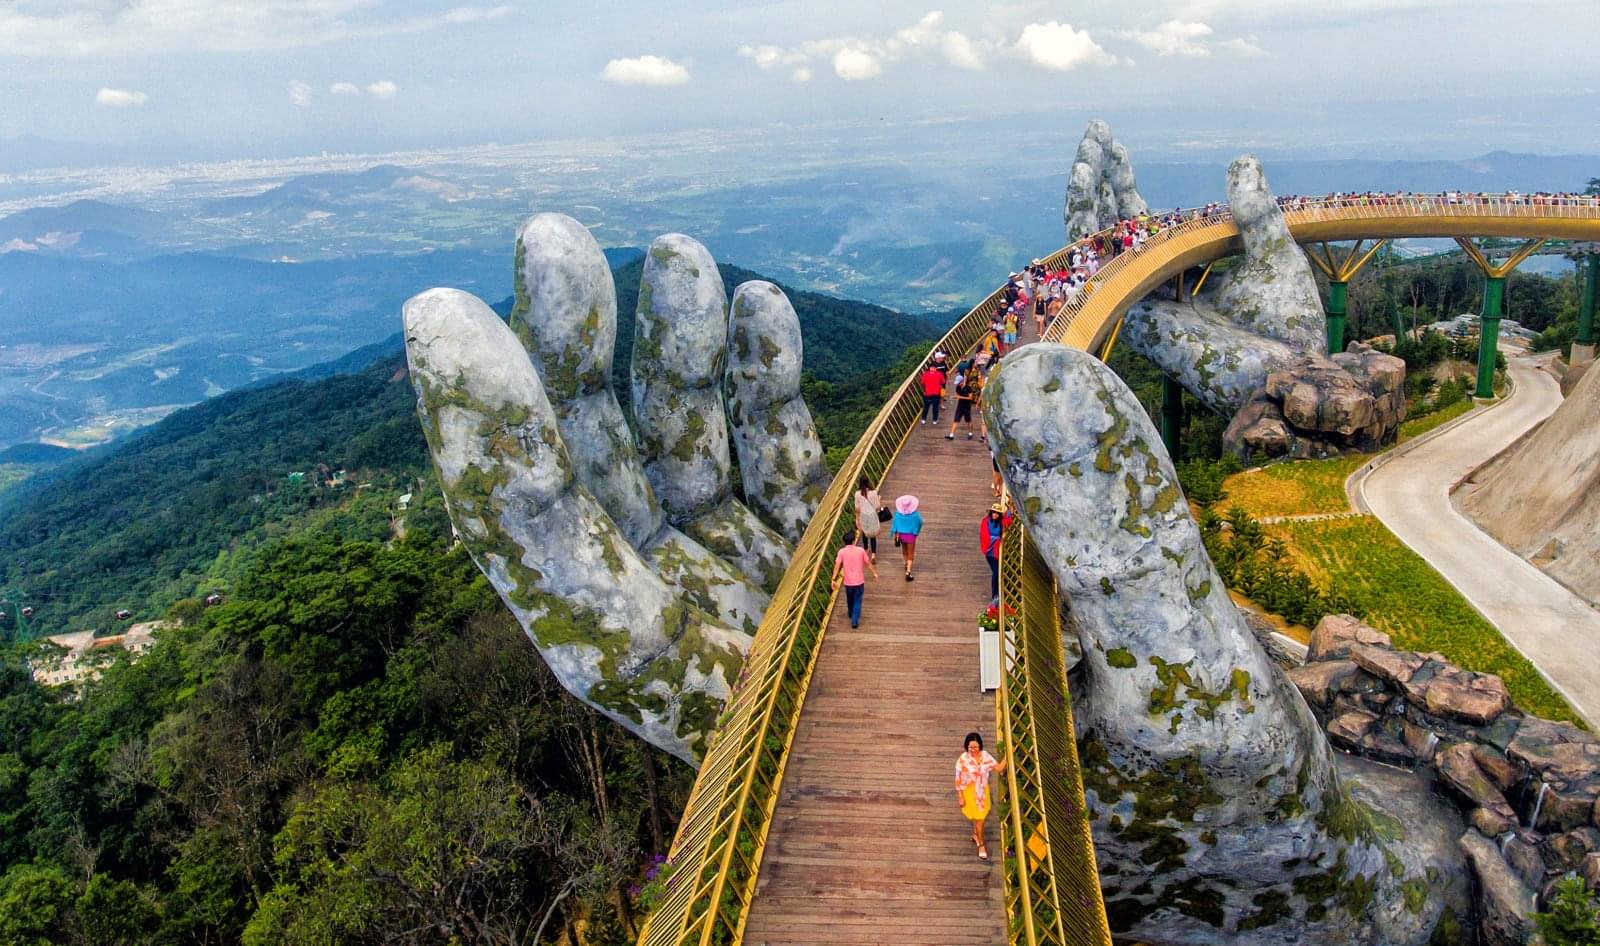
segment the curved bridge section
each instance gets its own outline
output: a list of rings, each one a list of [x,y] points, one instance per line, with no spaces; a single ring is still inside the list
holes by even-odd
[[[1554,238],[1589,241],[1600,239],[1600,198],[1558,198],[1536,203],[1529,197],[1413,195],[1295,202],[1284,210],[1291,234],[1298,243],[1335,242],[1361,239],[1507,237],[1527,239]],[[1094,351],[1103,351],[1126,310],[1153,290],[1183,271],[1243,251],[1238,227],[1228,212],[1186,221],[1157,233],[1140,250],[1111,258],[1088,283],[1075,304],[1065,307],[1046,334],[1046,339]]]
[[[835,475],[767,611],[700,770],[669,857],[665,892],[640,933],[641,945],[745,943],[756,897],[774,905],[748,941],[766,943],[1110,943],[1084,804],[1050,573],[1026,541],[1002,545],[1002,685],[989,704],[996,720],[995,755],[1008,762],[995,809],[1001,832],[995,867],[974,859],[966,846],[961,863],[985,865],[980,875],[928,866],[926,827],[965,845],[959,815],[922,820],[905,812],[950,805],[955,743],[937,711],[952,699],[938,675],[953,671],[969,690],[977,669],[971,622],[982,596],[936,596],[937,582],[915,586],[946,633],[903,633],[878,650],[844,623],[825,654],[823,641],[838,610],[829,580],[832,553],[854,525],[853,486],[863,474],[891,495],[919,490],[908,471],[927,471],[987,504],[988,464],[955,462],[929,453],[946,441],[930,434],[915,438],[921,402],[915,372],[898,386]],[[1414,196],[1298,202],[1285,210],[1291,233],[1299,243],[1411,236],[1600,239],[1600,199]],[[1159,232],[1140,249],[1110,259],[1054,321],[1044,339],[1107,355],[1126,309],[1174,275],[1242,250],[1238,228],[1226,212],[1187,221]],[[959,320],[936,346],[957,356],[975,349],[1002,293],[997,289]],[[852,821],[835,806],[811,821],[805,807],[825,797],[846,805],[872,794],[899,803]],[[973,572],[978,555],[966,540],[981,511],[959,520],[951,548],[964,572]],[[869,585],[868,613],[898,575],[885,534],[884,579]],[[933,689],[863,692],[864,681],[881,677],[920,682]],[[838,767],[858,764],[871,784],[856,786]],[[1044,261],[1052,268],[1064,266],[1067,248]],[[839,871],[866,863],[867,868],[839,881]],[[895,465],[910,443],[916,462]],[[934,767],[897,762],[927,757]]]

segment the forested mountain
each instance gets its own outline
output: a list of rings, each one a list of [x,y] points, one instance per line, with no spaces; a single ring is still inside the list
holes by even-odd
[[[36,607],[34,633],[113,627],[116,607],[177,620],[139,661],[107,656],[102,679],[84,685],[79,698],[33,684],[26,667],[48,644],[0,641],[0,944],[530,944],[609,946],[633,941],[636,917],[661,890],[660,864],[693,775],[688,768],[641,743],[565,695],[450,533],[422,440],[402,354],[386,344],[359,370],[231,392],[179,412],[124,442],[42,474],[0,498],[0,584]],[[931,321],[843,300],[795,292],[807,350],[806,389],[831,453],[847,449],[889,388],[910,369],[938,330]],[[625,373],[640,266],[616,271],[624,316],[617,365]],[[214,589],[226,600],[209,608],[198,597]],[[730,283],[753,276],[727,267]]]
[[[386,530],[398,496],[415,492],[421,505],[408,519],[428,515],[430,494],[425,450],[397,338],[367,353],[377,359],[354,373],[288,380],[226,394],[181,411],[123,442],[0,494],[0,585],[34,606],[37,633],[112,627],[114,612],[127,607],[141,620],[157,616],[181,598],[228,589],[249,551],[341,509],[359,515],[370,534]],[[909,346],[929,339],[939,331],[930,320],[860,303],[800,291],[793,295],[806,345],[806,389],[825,445],[837,456],[853,441],[878,406],[880,390],[909,370],[895,364]],[[621,312],[616,359],[617,389],[624,400],[641,261],[635,254],[615,272]],[[757,275],[732,267],[723,267],[729,287]],[[329,488],[321,483],[340,470],[347,472],[342,484]]]

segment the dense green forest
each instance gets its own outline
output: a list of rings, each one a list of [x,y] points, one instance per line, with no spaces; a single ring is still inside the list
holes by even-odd
[[[361,371],[311,381],[297,379],[223,395],[175,414],[104,453],[65,466],[0,494],[0,591],[7,590],[36,610],[30,630],[36,635],[92,627],[108,631],[119,608],[131,609],[138,620],[156,617],[181,598],[213,591],[227,593],[251,551],[334,513],[348,511],[387,525],[401,494],[435,495],[401,354],[390,351]],[[880,405],[883,390],[910,370],[901,360],[909,345],[925,344],[939,329],[925,318],[811,293],[792,292],[807,347],[804,388],[825,446],[837,462]],[[615,271],[621,310],[617,350],[618,391],[624,398],[641,264],[636,261]],[[316,482],[318,469],[348,472],[347,482],[330,488]],[[730,285],[756,276],[746,271],[723,267]],[[16,616],[9,613],[0,634],[8,633]],[[289,481],[294,471],[309,474],[300,482]]]
[[[34,686],[26,665],[47,643],[0,643],[0,944],[505,944],[630,942],[692,780],[690,769],[639,742],[565,694],[459,546],[455,547],[416,421],[402,357],[391,349],[353,373],[300,378],[224,395],[182,411],[121,444],[46,472],[0,497],[0,584],[36,606],[33,635],[88,626],[110,630],[116,607],[177,621],[137,663],[114,655],[79,695]],[[829,452],[839,457],[939,330],[930,320],[809,293],[792,293],[808,348],[804,385]],[[619,375],[625,375],[640,266],[620,267]],[[199,598],[214,590],[226,600],[209,608]],[[755,277],[727,267],[729,283]]]

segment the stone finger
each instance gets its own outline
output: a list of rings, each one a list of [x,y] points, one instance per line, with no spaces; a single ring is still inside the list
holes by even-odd
[[[773,283],[752,280],[737,287],[730,307],[725,394],[746,502],[791,542],[799,541],[830,480],[813,418],[800,393],[803,346],[798,316],[784,293]]]
[[[624,537],[604,509],[575,476],[544,387],[530,360],[518,352],[514,332],[479,299],[455,290],[434,289],[407,300],[404,310],[407,358],[425,432],[452,519],[467,549],[566,689],[648,741],[693,762],[750,644],[748,635],[723,624],[658,577]]]
[[[1249,155],[1234,159],[1227,171],[1227,196],[1232,213],[1240,231],[1245,250],[1241,264],[1217,293],[1217,308],[1241,327],[1307,351],[1321,351],[1326,344],[1323,310],[1313,274],[1303,252],[1295,242],[1258,159]]]
[[[668,234],[651,242],[641,280],[631,368],[633,410],[646,474],[670,521],[767,591],[774,590],[791,551],[786,540],[735,499],[731,487],[729,436],[721,389],[727,350],[728,325],[725,289],[713,258],[700,243],[680,234]]]
[[[547,212],[528,218],[518,230],[515,254],[515,304],[511,318],[513,328],[532,357],[557,414],[557,422],[577,476],[612,517],[632,544],[643,547],[665,523],[612,387],[612,365],[617,326],[615,285],[603,252],[587,228],[571,217]]]

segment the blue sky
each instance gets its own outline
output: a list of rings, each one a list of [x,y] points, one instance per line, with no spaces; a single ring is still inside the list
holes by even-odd
[[[160,145],[175,153],[246,156],[593,137],[679,129],[1088,109],[1116,120],[1120,111],[1144,115],[1135,139],[1201,130],[1225,138],[1267,125],[1308,149],[1340,154],[1385,141],[1408,154],[1464,155],[1498,147],[1545,152],[1600,152],[1600,58],[1592,53],[1599,17],[1593,0],[1492,3],[1467,0],[1149,0],[1128,4],[971,2],[958,5],[820,0],[724,3],[540,0],[6,0],[0,4],[0,138],[28,135],[110,145]]]

